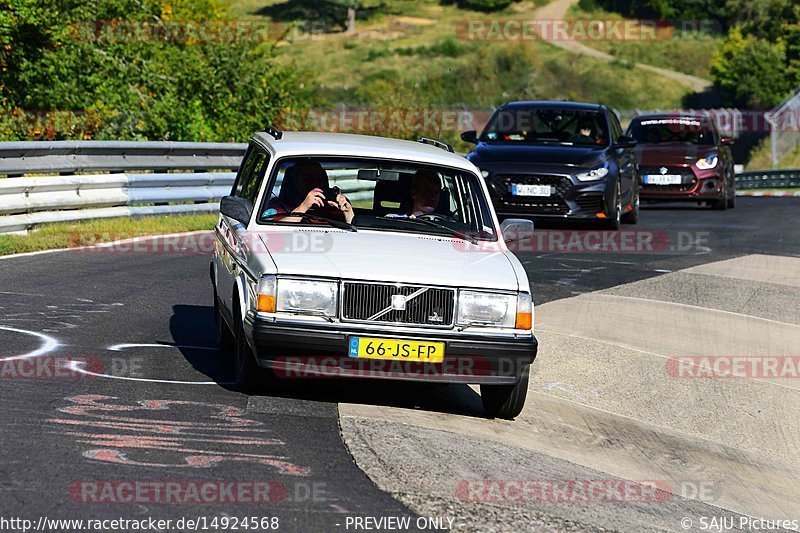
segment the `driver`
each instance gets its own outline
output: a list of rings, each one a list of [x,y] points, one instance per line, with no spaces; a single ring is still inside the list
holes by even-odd
[[[416,172],[411,181],[410,194],[412,202],[409,210],[408,215],[413,218],[432,213],[437,209],[441,195],[442,187],[440,179],[437,173],[431,170],[421,169]]]
[[[298,206],[290,210],[279,198],[273,198],[269,203],[263,216],[270,216],[280,213],[305,213],[313,210],[323,216],[336,219],[342,219],[348,223],[352,223],[354,216],[353,208],[346,196],[340,193],[336,197],[335,201],[326,201],[324,191],[328,188],[329,184],[327,173],[319,163],[314,161],[302,161],[295,166],[294,184],[295,196],[289,204]],[[299,222],[304,220],[300,217],[287,216],[280,219],[284,222]]]
[[[590,143],[594,143],[595,141],[593,134],[593,126],[592,121],[585,119],[580,122],[577,130],[568,140],[568,142]]]

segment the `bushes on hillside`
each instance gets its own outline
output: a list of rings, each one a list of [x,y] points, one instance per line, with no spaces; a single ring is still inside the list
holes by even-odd
[[[217,0],[178,0],[169,5],[157,0],[102,0],[90,3],[74,0],[7,0],[6,9],[0,10],[0,40],[3,52],[0,62],[0,104],[7,114],[0,124],[0,134],[4,139],[93,137],[103,139],[242,140],[289,109],[305,105],[295,73],[272,64],[265,29],[226,21],[224,5]],[[73,114],[73,122],[64,118]]]

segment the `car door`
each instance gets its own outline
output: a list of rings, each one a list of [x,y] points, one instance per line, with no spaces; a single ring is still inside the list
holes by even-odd
[[[217,250],[215,270],[217,274],[217,293],[225,310],[230,315],[233,309],[233,295],[236,277],[241,267],[245,262],[248,249],[246,225],[232,218],[220,214],[216,230]],[[248,200],[253,207],[260,190],[269,161],[269,154],[264,148],[252,142],[248,149],[233,186],[231,195]]]
[[[620,171],[620,193],[622,197],[623,206],[631,204],[634,195],[638,186],[638,181],[635,156],[632,147],[623,147],[618,144],[620,139],[623,135],[623,131],[615,113],[609,110],[608,112],[614,151]]]

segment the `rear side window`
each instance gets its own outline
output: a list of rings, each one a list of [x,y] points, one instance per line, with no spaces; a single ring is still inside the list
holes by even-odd
[[[269,160],[269,155],[262,148],[255,146],[251,146],[246,155],[246,159],[241,169],[233,188],[232,195],[249,200],[250,202],[254,204],[261,186]]]

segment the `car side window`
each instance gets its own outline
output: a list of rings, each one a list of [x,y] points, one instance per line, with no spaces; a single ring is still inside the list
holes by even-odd
[[[262,183],[269,160],[268,153],[257,147],[251,147],[248,153],[244,164],[234,186],[233,196],[247,199],[254,204]]]
[[[609,113],[609,117],[611,126],[611,130],[612,138],[613,142],[617,142],[622,135],[623,131],[617,117],[614,113]]]

